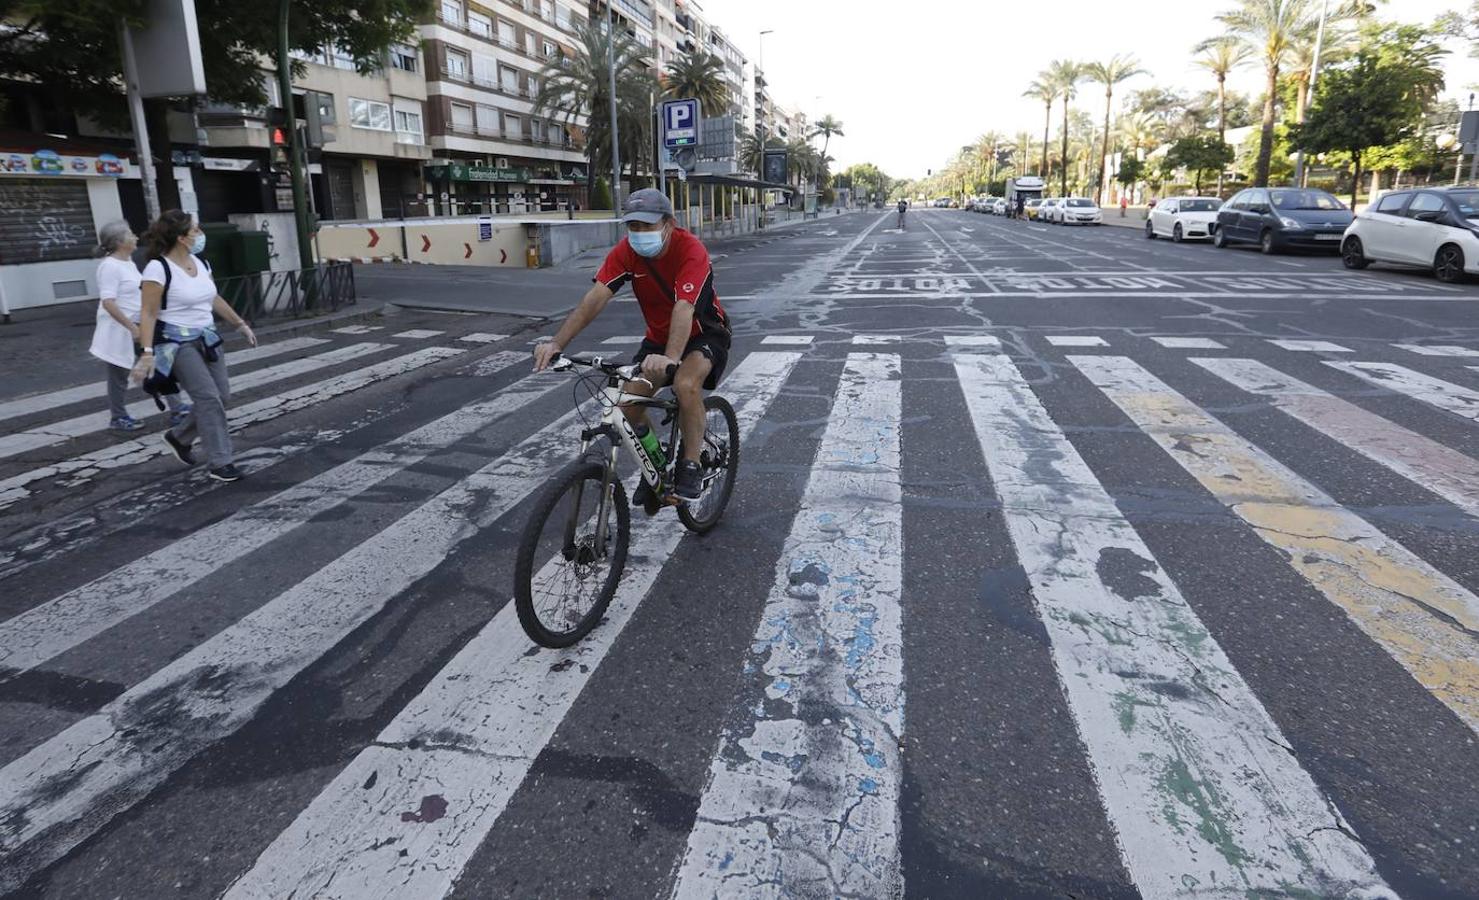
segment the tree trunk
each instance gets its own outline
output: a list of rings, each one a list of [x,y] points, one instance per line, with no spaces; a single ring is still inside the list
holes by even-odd
[[[1108,146],[1110,138],[1111,109],[1112,105],[1112,89],[1106,86],[1106,110],[1104,132],[1104,138],[1099,158],[1098,175],[1094,198],[1096,205],[1100,203],[1103,195],[1103,189],[1108,179],[1105,174]]]
[[[1218,107],[1219,111],[1218,122],[1218,128],[1219,142],[1225,145],[1226,141],[1226,100],[1225,85],[1226,75],[1221,73],[1218,77]],[[1223,195],[1224,179],[1226,165],[1219,167],[1217,182],[1217,188],[1219,199]]]
[[[1051,111],[1052,101],[1048,101],[1045,108],[1045,117],[1044,138],[1042,150],[1042,159],[1040,176],[1045,179],[1045,184],[1048,171],[1048,145],[1051,117]]]
[[[1352,151],[1354,167],[1351,191],[1351,208],[1353,213],[1355,210],[1360,186],[1361,168],[1361,151]]]
[[[1266,95],[1262,116],[1259,151],[1255,168],[1254,187],[1266,187],[1268,183],[1274,136],[1275,104],[1278,85],[1279,66],[1275,63],[1267,66]]]
[[[1063,108],[1063,129],[1061,145],[1062,149],[1062,170],[1060,174],[1060,182],[1061,196],[1068,197],[1067,186],[1068,162],[1068,136],[1069,98],[1065,93]]]

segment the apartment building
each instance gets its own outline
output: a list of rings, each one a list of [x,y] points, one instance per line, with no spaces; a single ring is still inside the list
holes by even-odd
[[[425,173],[439,214],[519,213],[565,209],[572,203],[585,206],[584,118],[567,124],[536,113],[534,105],[540,69],[561,50],[574,51],[574,29],[586,21],[586,11],[562,0],[440,0],[434,19],[418,27],[426,60],[426,127],[433,158]]]
[[[425,129],[426,85],[423,76],[424,61],[417,47],[397,44],[386,51],[381,71],[369,74],[356,72],[352,59],[334,48],[294,55],[305,64],[304,73],[294,81],[295,108],[316,110],[327,142],[308,154],[312,206],[321,218],[332,220],[359,219],[416,214],[423,189],[421,167],[432,156]],[[281,164],[280,142],[287,136],[269,125],[267,109],[208,103],[195,114],[202,141],[191,182],[202,219],[219,222],[231,213],[291,211],[289,180]],[[271,108],[283,106],[275,71],[261,74]]]

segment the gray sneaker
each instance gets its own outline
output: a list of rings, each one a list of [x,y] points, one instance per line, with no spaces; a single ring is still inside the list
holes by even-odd
[[[681,460],[676,467],[674,494],[683,501],[692,502],[701,499],[703,495],[703,470],[701,465],[697,462],[689,460]]]

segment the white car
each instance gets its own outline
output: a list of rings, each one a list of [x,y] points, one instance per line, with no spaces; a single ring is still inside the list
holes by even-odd
[[[1005,216],[1008,208],[1008,201],[1003,198],[998,198],[992,203],[991,211],[994,215]]]
[[[1145,232],[1146,238],[1168,237],[1176,242],[1191,239],[1210,239],[1215,231],[1221,200],[1214,197],[1178,197],[1161,200],[1150,212],[1146,221]]]
[[[1056,223],[1059,206],[1062,202],[1062,198],[1046,198],[1042,202],[1038,209],[1037,217],[1038,221],[1051,224]]]
[[[1479,190],[1471,188],[1429,189],[1388,192],[1360,213],[1345,230],[1341,244],[1342,260],[1347,268],[1362,269],[1372,262],[1380,262],[1416,266],[1432,270],[1440,282],[1453,283],[1464,281],[1466,274],[1479,274]]]
[[[1071,197],[1062,200],[1054,210],[1054,220],[1060,224],[1103,224],[1103,216],[1101,208],[1091,200],[1086,198]]]

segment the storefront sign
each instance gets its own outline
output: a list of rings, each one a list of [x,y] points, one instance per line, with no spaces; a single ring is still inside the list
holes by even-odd
[[[31,176],[41,175],[45,176],[118,177],[125,173],[126,165],[116,156],[107,153],[96,156],[61,155],[47,148],[28,153],[15,152],[9,153],[0,152],[0,175]]]
[[[426,176],[432,180],[448,180],[462,182],[476,182],[480,183],[497,182],[524,183],[529,179],[529,171],[521,167],[504,168],[481,166],[472,166],[454,163],[448,165],[426,166]]]
[[[250,172],[259,170],[259,161],[251,159],[204,157],[202,161],[204,169],[218,171]]]

